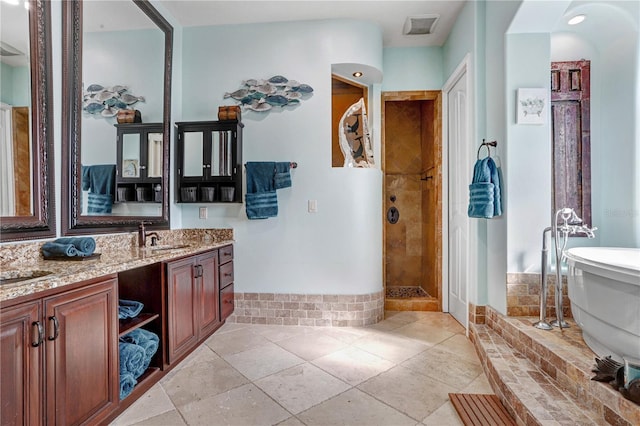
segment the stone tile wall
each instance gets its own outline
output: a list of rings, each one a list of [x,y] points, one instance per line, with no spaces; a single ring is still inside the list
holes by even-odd
[[[384,293],[382,292],[360,295],[283,294],[277,293],[235,293],[234,312],[226,322],[260,324],[312,326],[363,326],[377,323],[383,319],[384,311]]]
[[[540,312],[539,300],[541,288],[541,274],[537,273],[507,273],[507,316],[539,316]],[[555,287],[556,279],[554,274],[547,277],[547,318],[555,318]],[[564,317],[571,318],[570,301],[568,295],[566,277],[563,277],[563,309]]]
[[[486,306],[478,306],[472,303],[469,303],[469,316],[468,320],[470,324],[485,324]]]

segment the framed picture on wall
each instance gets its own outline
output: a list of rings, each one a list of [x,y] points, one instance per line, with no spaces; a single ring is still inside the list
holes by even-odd
[[[520,88],[517,92],[517,124],[544,124],[546,121],[548,102],[547,90],[543,88]]]

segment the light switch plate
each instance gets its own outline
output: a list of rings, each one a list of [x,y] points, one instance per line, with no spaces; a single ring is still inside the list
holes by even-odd
[[[316,213],[317,211],[317,200],[308,200],[308,212],[311,213]]]
[[[200,207],[199,210],[199,218],[202,219],[207,219],[208,214],[208,210],[207,207]]]

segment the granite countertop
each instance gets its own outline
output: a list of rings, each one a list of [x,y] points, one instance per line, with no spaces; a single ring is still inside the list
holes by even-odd
[[[48,275],[19,282],[0,285],[0,302],[10,300],[22,296],[26,296],[50,289],[59,288],[79,282],[152,264],[188,256],[213,249],[232,244],[233,239],[208,242],[197,240],[173,241],[169,244],[143,248],[133,247],[128,249],[114,248],[97,248],[96,253],[100,252],[101,256],[95,259],[79,261],[38,260],[27,265],[21,265],[14,270],[3,268],[2,276],[11,276],[11,272],[17,272],[23,276],[31,271],[50,271]],[[185,245],[185,247],[170,248]]]

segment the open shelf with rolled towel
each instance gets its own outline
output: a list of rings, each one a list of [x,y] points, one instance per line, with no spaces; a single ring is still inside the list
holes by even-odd
[[[145,392],[156,382],[155,377],[164,369],[166,362],[165,357],[166,347],[164,339],[164,332],[166,325],[165,291],[162,282],[161,264],[153,264],[142,267],[118,273],[119,305],[119,339],[120,391],[121,399],[128,398],[136,399]]]

